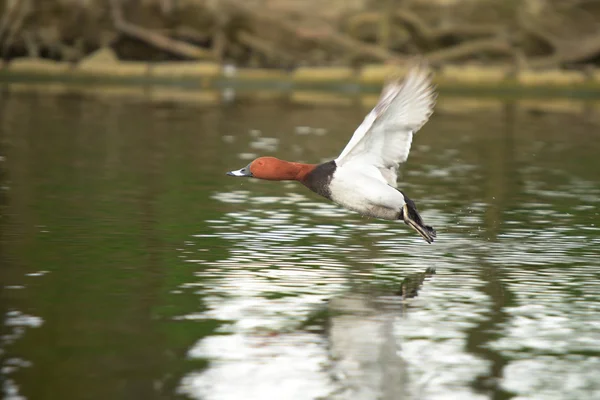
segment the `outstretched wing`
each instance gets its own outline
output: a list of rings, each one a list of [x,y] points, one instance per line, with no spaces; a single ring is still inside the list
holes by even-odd
[[[407,160],[411,145],[413,135],[426,123],[433,111],[436,96],[431,81],[431,73],[425,65],[416,65],[410,69],[403,81],[395,80],[385,85],[378,103],[356,130],[351,139],[340,155],[335,161],[338,166],[348,165],[357,167],[374,166],[379,170],[385,183],[396,188],[397,172],[399,165]]]

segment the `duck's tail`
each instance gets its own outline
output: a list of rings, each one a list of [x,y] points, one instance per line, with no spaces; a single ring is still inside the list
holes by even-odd
[[[405,203],[402,209],[400,216],[404,221],[408,225],[412,228],[426,241],[431,244],[436,237],[436,232],[434,228],[430,226],[425,225],[422,220],[421,216],[419,214],[415,204],[412,200],[405,196]]]

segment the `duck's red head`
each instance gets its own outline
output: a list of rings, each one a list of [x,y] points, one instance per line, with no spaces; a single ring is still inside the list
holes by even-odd
[[[228,172],[227,175],[239,177],[252,177],[267,180],[294,180],[303,181],[306,175],[314,169],[317,165],[284,161],[273,157],[261,157],[256,159],[242,169]]]

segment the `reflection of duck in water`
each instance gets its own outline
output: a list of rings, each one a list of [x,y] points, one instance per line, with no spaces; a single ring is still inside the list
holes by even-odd
[[[386,85],[376,106],[366,117],[338,158],[322,164],[307,164],[285,161],[272,157],[260,157],[242,169],[228,172],[229,176],[252,177],[269,180],[297,180],[315,192],[346,208],[367,216],[390,220],[402,219],[429,243],[435,239],[436,231],[431,227],[424,224],[413,201],[397,188],[397,172],[399,165],[407,160],[413,136],[427,121],[433,111],[435,95],[431,82],[431,75],[428,69],[422,65],[417,65],[410,70],[403,81],[393,80]]]
[[[406,398],[414,398],[411,393],[419,383],[408,381],[407,361],[403,358],[400,340],[395,331],[395,327],[402,322],[399,318],[405,305],[403,300],[416,296],[425,279],[435,274],[435,269],[429,268],[423,273],[417,273],[407,277],[402,283],[397,296],[383,293],[378,297],[354,291],[343,296],[331,299],[328,305],[327,335],[329,339],[329,350],[332,361],[332,372],[341,383],[343,396],[333,398],[398,400]]]

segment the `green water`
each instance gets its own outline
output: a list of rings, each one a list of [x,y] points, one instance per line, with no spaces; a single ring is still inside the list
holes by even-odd
[[[438,229],[438,240],[430,246],[403,224],[361,218],[325,201],[296,183],[267,182],[225,177],[226,171],[243,167],[257,154],[313,163],[336,157],[368,109],[360,107],[312,107],[262,102],[210,106],[150,103],[146,101],[3,93],[0,102],[0,311],[2,316],[0,354],[3,399],[396,399],[600,399],[600,137],[595,115],[531,113],[512,103],[491,111],[438,112],[416,137],[400,186],[415,200],[426,222]]]

